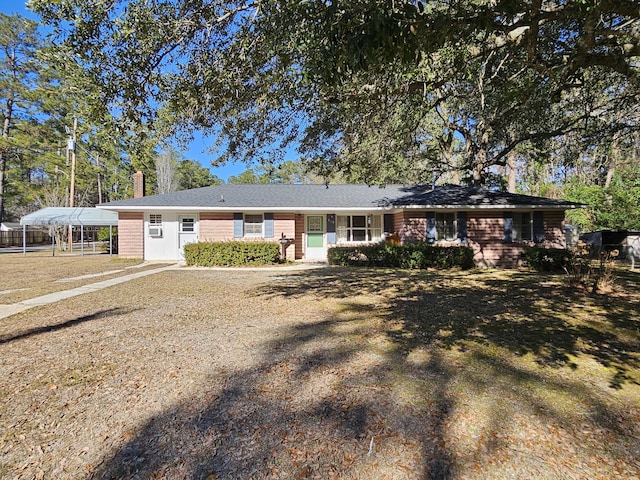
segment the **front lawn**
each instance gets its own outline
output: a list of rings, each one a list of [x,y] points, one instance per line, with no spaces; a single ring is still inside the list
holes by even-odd
[[[49,293],[72,288],[122,274],[127,268],[148,268],[142,266],[142,260],[134,259],[123,259],[105,254],[89,254],[85,256],[61,254],[52,257],[51,252],[30,252],[25,256],[21,254],[0,254],[0,270],[2,277],[0,292],[0,304],[10,304]]]
[[[135,478],[244,479],[253,478],[560,479],[637,478],[640,474],[640,274],[620,271],[615,291],[606,297],[565,290],[561,277],[516,271],[454,271],[434,272],[328,268],[296,272],[185,269],[160,273],[97,292],[19,314],[0,321],[0,392],[0,478]]]

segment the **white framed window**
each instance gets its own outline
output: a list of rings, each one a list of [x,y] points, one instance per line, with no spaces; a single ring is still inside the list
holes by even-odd
[[[179,223],[180,233],[191,233],[195,232],[196,222],[194,217],[181,217]]]
[[[244,214],[244,236],[260,237],[264,235],[263,233],[264,219],[262,214]]]
[[[162,220],[162,214],[149,214],[149,223],[148,230],[149,236],[154,237],[163,237]]]
[[[437,240],[453,241],[456,240],[456,214],[452,212],[437,212],[435,215]]]
[[[531,241],[533,237],[532,232],[532,216],[530,212],[513,212],[512,237],[512,241],[516,242],[519,241]]]
[[[345,215],[336,217],[336,230],[337,240],[339,243],[348,242],[361,242],[378,241],[382,239],[382,215]]]
[[[323,216],[317,215],[312,216],[307,216],[307,233],[323,233],[324,229],[323,220],[324,220]]]

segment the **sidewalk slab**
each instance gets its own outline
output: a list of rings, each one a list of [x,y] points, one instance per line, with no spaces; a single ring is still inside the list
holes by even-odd
[[[227,271],[234,270],[247,272],[248,271],[265,271],[284,272],[300,270],[307,270],[327,267],[326,263],[314,262],[316,263],[298,263],[291,265],[272,267],[244,267],[240,268],[228,267],[187,267],[182,263],[168,264],[162,262],[158,268],[133,273],[110,279],[66,290],[55,292],[26,300],[13,304],[0,304],[0,320],[35,307],[54,303],[80,295],[93,292],[138,278],[169,270],[198,270],[202,271],[213,270],[222,270]],[[111,271],[108,274],[114,273],[118,271]],[[82,278],[77,276],[75,279]],[[86,279],[91,276],[85,276]]]
[[[31,308],[38,306],[50,304],[80,295],[93,292],[135,279],[143,277],[164,271],[177,268],[176,264],[162,266],[159,268],[138,272],[71,289],[52,293],[29,299],[14,304],[0,305],[0,319],[6,318]]]

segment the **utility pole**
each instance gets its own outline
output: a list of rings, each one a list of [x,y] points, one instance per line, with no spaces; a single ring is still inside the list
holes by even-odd
[[[69,140],[68,146],[71,156],[71,166],[70,189],[70,197],[69,201],[70,207],[74,207],[75,185],[76,156],[77,124],[77,118],[74,118],[72,136]]]
[[[102,203],[102,195],[101,174],[101,169],[100,160],[99,158],[100,154],[96,152],[95,163],[98,171],[97,176],[98,201],[98,204]]]
[[[74,208],[75,184],[76,156],[77,124],[77,118],[74,117],[72,136],[68,140],[67,151],[67,155],[71,154],[71,164],[70,187],[69,206]],[[72,250],[73,234],[73,226],[69,224],[69,231],[68,238],[70,252]]]

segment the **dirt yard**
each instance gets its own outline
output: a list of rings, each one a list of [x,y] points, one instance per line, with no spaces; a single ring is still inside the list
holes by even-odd
[[[560,277],[514,271],[400,272],[327,268],[307,271],[189,270],[168,271],[0,320],[0,478],[145,479],[559,479],[640,478],[640,274],[624,273],[612,295],[596,296],[564,290]]]

